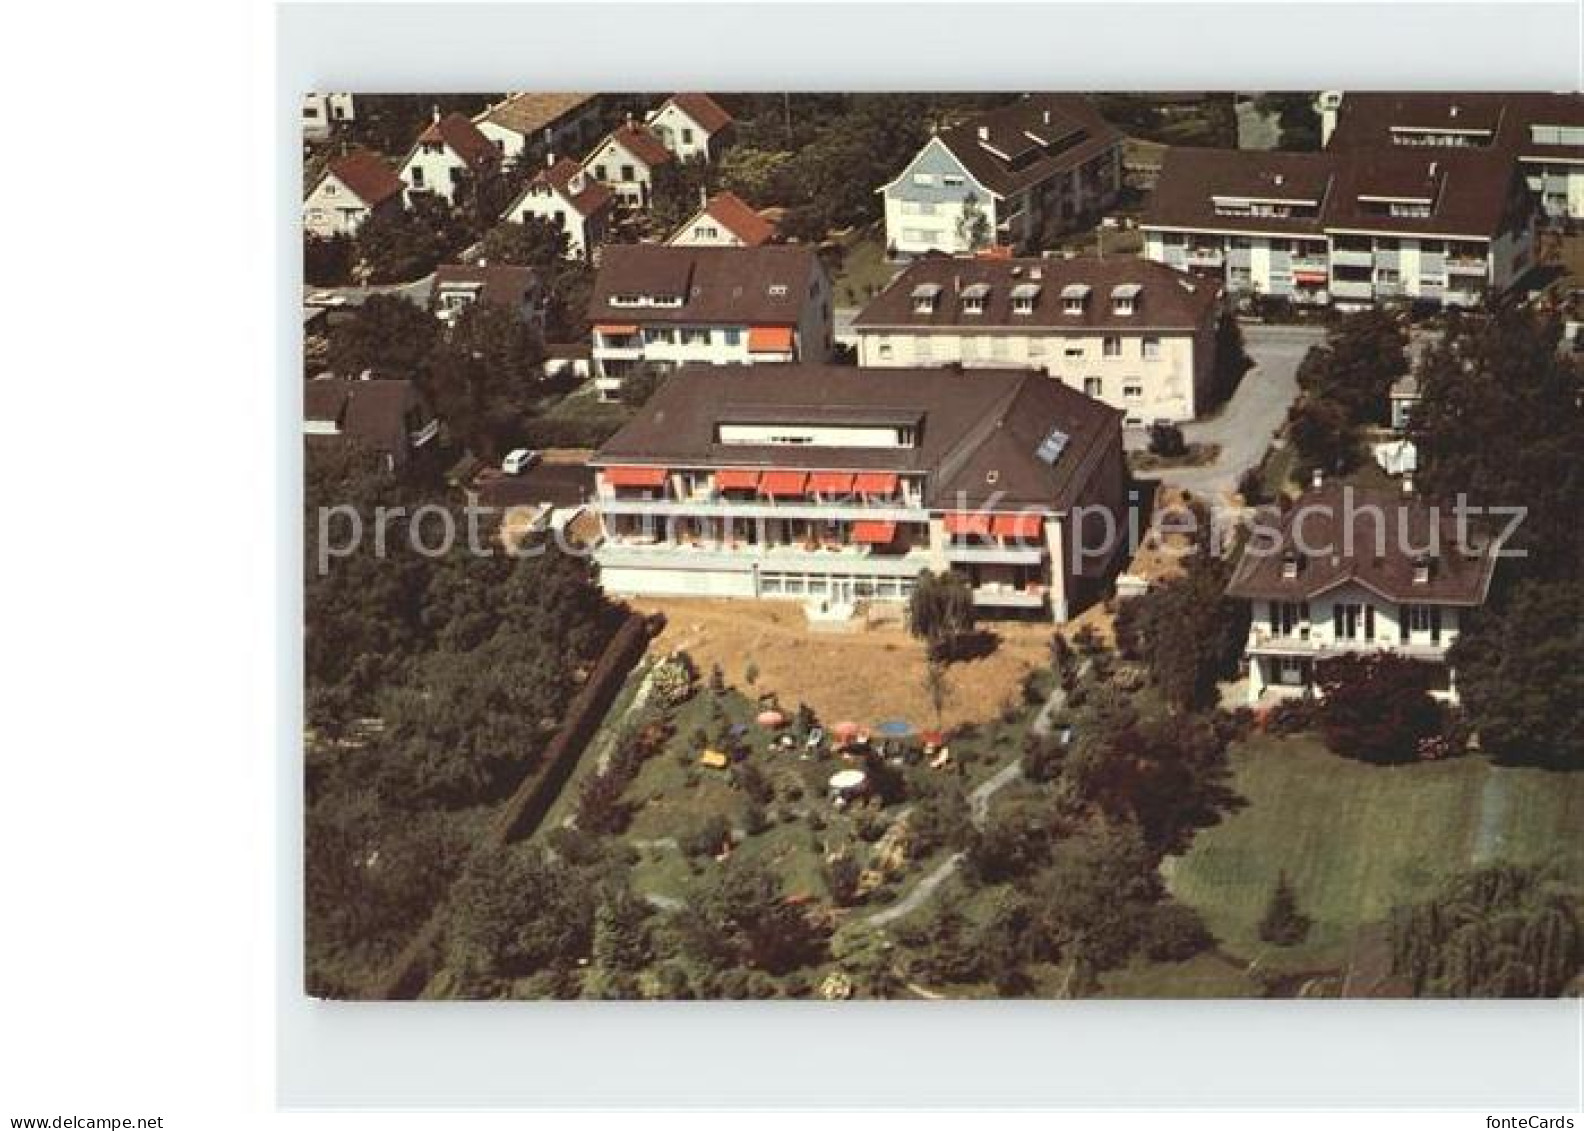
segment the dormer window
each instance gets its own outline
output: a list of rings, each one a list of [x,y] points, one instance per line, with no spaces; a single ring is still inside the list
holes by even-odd
[[[1113,288],[1111,293],[1113,313],[1120,316],[1130,316],[1135,313],[1139,296],[1142,288],[1137,284],[1123,284]]]
[[[641,295],[633,293],[619,293],[610,296],[610,303],[614,306],[638,306],[643,304],[643,298]]]
[[[1431,579],[1433,571],[1433,562],[1428,556],[1420,555],[1413,560],[1413,583],[1417,585],[1427,584]]]
[[[1011,292],[1013,314],[1028,315],[1033,313],[1039,293],[1041,289],[1039,284],[1031,283],[1022,283],[1014,287]]]
[[[1091,289],[1087,284],[1071,284],[1064,287],[1062,293],[1063,313],[1067,315],[1080,315],[1084,312]]]
[[[771,284],[768,288],[768,292],[771,297],[785,297],[788,292],[788,287],[784,284]]]
[[[987,299],[991,289],[987,284],[977,283],[967,287],[962,291],[963,307],[964,312],[968,314],[980,314],[984,312]]]
[[[682,296],[673,294],[659,294],[651,296],[652,305],[659,307],[679,307],[683,304],[683,300]]]
[[[916,313],[931,314],[935,312],[937,301],[942,289],[939,285],[931,283],[917,285],[911,293],[913,308]]]
[[[1300,558],[1294,551],[1288,550],[1283,554],[1282,563],[1282,579],[1287,580],[1293,580],[1297,578],[1300,567]]]

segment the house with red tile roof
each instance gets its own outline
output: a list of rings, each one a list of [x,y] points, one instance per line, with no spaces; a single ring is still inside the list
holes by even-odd
[[[496,147],[466,116],[455,112],[441,117],[437,110],[434,120],[420,136],[401,167],[400,176],[407,187],[406,195],[408,203],[417,195],[432,194],[453,204],[457,186],[468,177],[476,178],[494,169],[499,164],[500,154]]]
[[[562,157],[536,174],[505,212],[503,219],[524,224],[530,217],[542,220],[562,230],[567,238],[565,257],[573,259],[591,259],[595,249],[605,241],[616,198],[612,189],[591,176],[576,161]]]
[[[652,196],[654,170],[674,160],[672,154],[649,129],[628,122],[611,133],[599,143],[582,164],[582,169],[596,180],[610,187],[620,202],[629,207],[641,209],[647,208]]]
[[[709,96],[701,93],[679,93],[673,95],[647,117],[645,122],[664,147],[680,159],[709,161],[717,158],[729,142],[733,123],[731,115]]]
[[[367,218],[375,213],[401,209],[404,184],[394,171],[376,154],[367,150],[355,150],[330,161],[304,200],[303,221],[305,233],[322,238],[353,235]]]
[[[672,246],[722,246],[755,247],[774,241],[777,227],[732,192],[723,191],[706,200],[698,211],[676,230],[667,242]]]

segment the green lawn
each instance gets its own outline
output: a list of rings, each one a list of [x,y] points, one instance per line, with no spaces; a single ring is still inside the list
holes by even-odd
[[[886,259],[883,230],[862,230],[842,243],[840,264],[833,273],[833,302],[836,307],[855,307],[865,305],[888,284],[900,268]]]
[[[1558,855],[1583,878],[1584,774],[1550,774],[1536,770],[1496,768],[1476,757],[1398,767],[1377,767],[1336,757],[1310,736],[1281,740],[1260,735],[1233,750],[1238,788],[1250,804],[1220,825],[1201,833],[1185,857],[1168,863],[1169,885],[1175,895],[1200,910],[1228,953],[1288,968],[1336,962],[1344,955],[1356,927],[1383,918],[1394,905],[1427,896],[1445,875],[1498,856],[1523,863]],[[1278,951],[1259,942],[1256,927],[1278,874],[1286,870],[1304,912],[1315,920],[1309,939],[1300,946]]]

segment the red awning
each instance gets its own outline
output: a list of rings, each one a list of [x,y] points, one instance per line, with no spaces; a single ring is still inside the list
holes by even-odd
[[[861,495],[890,495],[895,493],[898,483],[898,476],[894,473],[860,473],[854,477],[854,490]]]
[[[750,327],[749,331],[748,344],[750,352],[771,353],[791,352],[793,348],[793,330],[789,327]]]
[[[1294,271],[1294,277],[1295,281],[1308,284],[1325,284],[1328,280],[1328,274],[1323,271]]]
[[[622,336],[630,336],[638,333],[640,328],[635,324],[599,324],[594,327],[601,335]]]
[[[944,515],[944,525],[947,532],[955,534],[971,534],[986,535],[991,532],[991,516],[985,513],[949,512]]]
[[[852,473],[832,472],[814,472],[809,477],[808,490],[827,495],[846,495],[852,493],[854,477]]]
[[[667,469],[655,467],[635,467],[615,466],[603,469],[604,478],[610,485],[620,487],[660,487],[666,485]]]
[[[992,531],[996,536],[1024,539],[1034,539],[1042,536],[1043,518],[1036,514],[999,514],[993,516]]]
[[[888,521],[861,521],[854,524],[851,535],[856,542],[873,545],[887,545],[895,539],[897,523]]]
[[[758,471],[750,469],[720,469],[715,474],[715,485],[717,490],[753,490],[758,487],[760,476]]]
[[[792,497],[805,495],[806,491],[807,473],[800,471],[775,470],[765,472],[760,479],[759,488],[761,493],[773,497]]]

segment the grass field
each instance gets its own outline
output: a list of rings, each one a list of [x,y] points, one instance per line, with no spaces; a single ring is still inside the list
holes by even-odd
[[[866,228],[856,233],[842,244],[841,262],[833,274],[832,284],[833,302],[837,307],[855,307],[864,305],[885,287],[900,268],[886,259],[883,232]]]
[[[1172,892],[1200,910],[1228,953],[1287,968],[1333,963],[1343,958],[1357,926],[1382,919],[1394,905],[1429,895],[1445,875],[1497,858],[1529,863],[1558,855],[1584,882],[1584,848],[1578,837],[1584,825],[1584,774],[1551,774],[1536,770],[1497,768],[1476,757],[1398,767],[1375,767],[1334,756],[1312,738],[1277,739],[1261,736],[1234,749],[1237,786],[1250,804],[1219,825],[1201,833],[1186,856],[1167,865]],[[1315,921],[1308,941],[1280,951],[1260,943],[1256,927],[1278,874],[1284,870],[1292,882],[1302,911]]]

